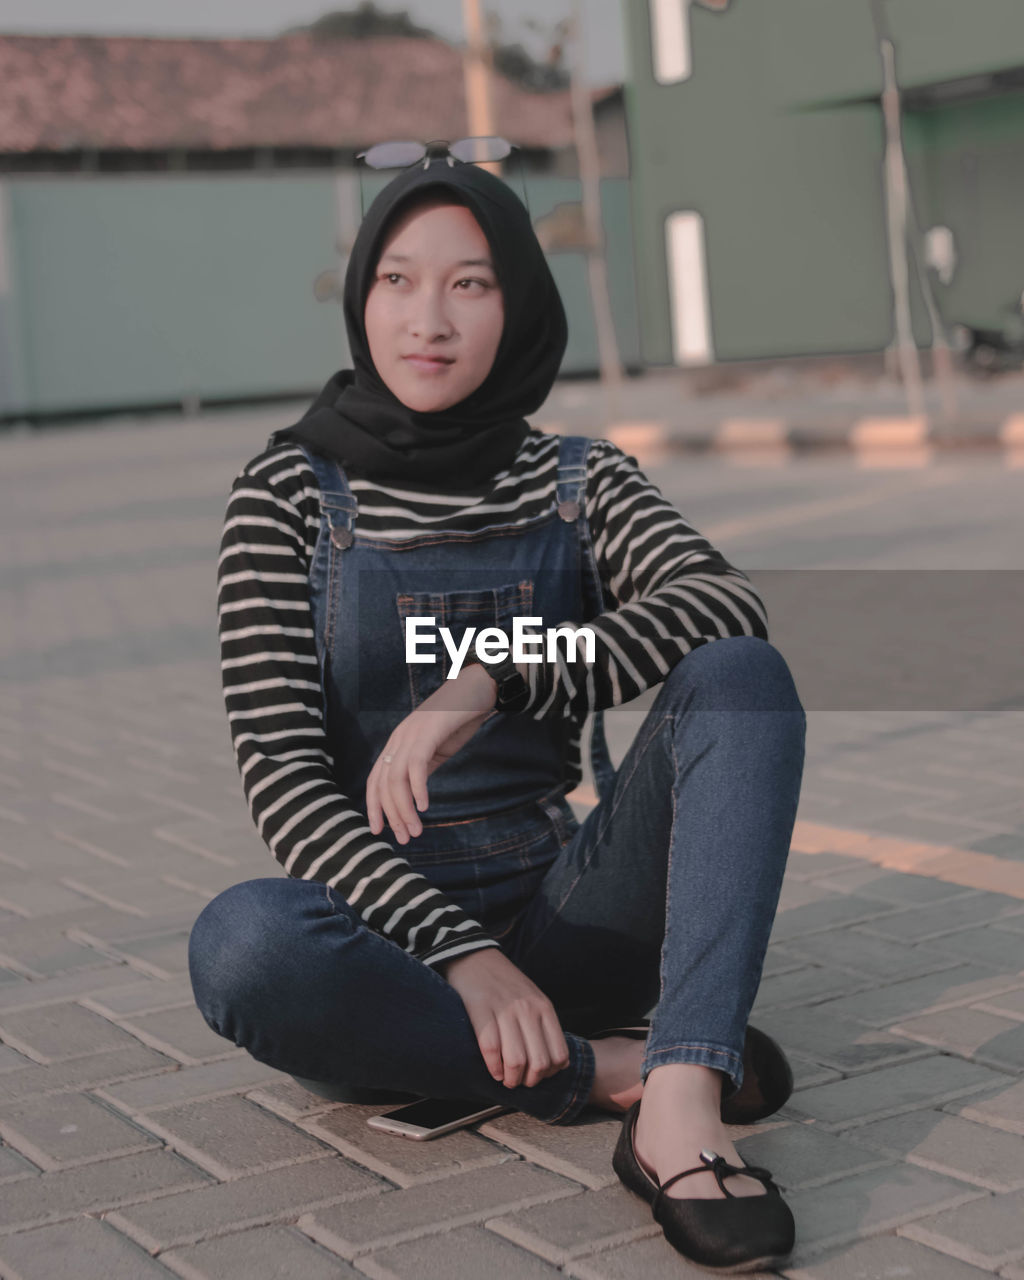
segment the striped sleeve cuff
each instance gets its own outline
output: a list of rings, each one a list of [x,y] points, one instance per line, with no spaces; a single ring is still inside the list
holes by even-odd
[[[489,947],[500,948],[500,944],[481,930],[470,935],[456,938],[450,938],[424,953],[417,954],[416,957],[429,967],[434,967],[441,962]]]

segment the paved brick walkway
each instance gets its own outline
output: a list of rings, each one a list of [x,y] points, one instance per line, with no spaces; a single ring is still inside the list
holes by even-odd
[[[265,423],[240,415],[179,425],[72,431],[0,441],[3,627],[0,657],[0,1271],[9,1280],[234,1277],[539,1277],[560,1274],[584,1280],[697,1276],[664,1241],[647,1208],[620,1186],[609,1164],[619,1122],[594,1111],[575,1127],[547,1127],[517,1112],[426,1145],[373,1133],[363,1119],[380,1108],[326,1103],[210,1032],[192,1003],[186,964],[187,933],[205,901],[235,881],[275,871],[244,806],[220,695],[215,632],[214,565],[224,500],[236,468],[263,444]],[[754,1019],[791,1050],[799,1087],[783,1113],[740,1134],[743,1158],[773,1168],[797,1216],[799,1243],[790,1280],[1024,1278],[1024,713],[811,712],[808,757],[797,832]],[[620,757],[645,712],[647,695],[609,717],[613,756]]]

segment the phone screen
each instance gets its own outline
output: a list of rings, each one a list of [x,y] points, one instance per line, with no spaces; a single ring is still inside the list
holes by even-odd
[[[465,1116],[483,1111],[494,1105],[480,1099],[434,1099],[430,1098],[411,1103],[386,1113],[387,1118],[399,1120],[423,1126],[429,1130],[457,1120]]]

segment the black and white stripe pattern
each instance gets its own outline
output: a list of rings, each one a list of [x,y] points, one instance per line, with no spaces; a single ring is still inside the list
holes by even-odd
[[[302,451],[285,443],[256,456],[235,479],[227,508],[217,572],[223,688],[235,754],[253,821],[277,861],[290,876],[324,882],[337,890],[371,927],[426,963],[434,964],[497,942],[418,872],[385,840],[371,833],[360,798],[343,795],[333,777],[330,745],[324,734],[316,649],[308,593],[308,574],[320,526],[319,489]],[[661,682],[679,659],[699,645],[727,635],[768,636],[764,608],[749,580],[693,529],[630,458],[609,441],[597,440],[589,452],[585,509],[604,590],[615,606],[589,622],[597,638],[595,662],[565,660],[529,664],[530,699],[522,715],[569,717],[575,726],[564,766],[567,791],[581,781],[580,728],[589,711],[620,705]],[[547,510],[554,491],[559,439],[534,430],[525,439],[513,464],[484,484],[478,494],[426,494],[352,477],[349,482],[359,505],[358,532],[367,537],[399,539],[434,528],[476,531],[494,523],[527,522]]]

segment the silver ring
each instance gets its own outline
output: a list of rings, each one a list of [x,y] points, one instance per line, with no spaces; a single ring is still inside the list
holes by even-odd
[[[383,757],[383,763],[391,763],[393,759],[393,756],[389,754],[385,754]]]

